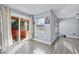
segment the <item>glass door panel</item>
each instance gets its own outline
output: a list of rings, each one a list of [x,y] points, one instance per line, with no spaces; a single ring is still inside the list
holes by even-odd
[[[19,17],[13,16],[11,16],[11,27],[12,39],[13,44],[17,43],[19,40]]]
[[[21,18],[20,21],[20,40],[22,41],[23,39],[23,41],[28,39],[29,34],[28,36],[29,32],[29,21],[27,19]]]

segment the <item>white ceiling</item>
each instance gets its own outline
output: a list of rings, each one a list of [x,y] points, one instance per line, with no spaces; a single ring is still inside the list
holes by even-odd
[[[35,15],[48,10],[51,9],[53,9],[54,12],[58,18],[62,18],[71,17],[75,16],[76,13],[79,13],[79,5],[75,4],[77,5],[73,4],[75,5],[62,4],[8,4],[10,5],[6,4],[8,5],[4,5],[14,9],[21,11],[25,13],[27,13]]]

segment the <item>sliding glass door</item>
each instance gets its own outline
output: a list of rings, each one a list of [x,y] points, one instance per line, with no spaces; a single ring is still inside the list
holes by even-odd
[[[31,20],[30,22],[31,18],[31,16],[21,13],[15,10],[11,9],[11,14],[10,15],[11,19],[10,23],[11,21],[11,37],[12,37],[11,41],[12,45],[15,44],[28,40],[31,34],[28,33],[31,33],[31,30],[28,29],[31,27],[30,24]]]
[[[28,40],[29,34],[29,20],[24,18],[20,18],[20,41]]]
[[[11,16],[11,27],[12,39],[13,44],[17,43],[18,42],[24,41],[29,39],[29,19],[17,17],[15,16]]]
[[[11,27],[12,39],[13,44],[17,43],[19,40],[19,17],[13,16],[11,16]]]

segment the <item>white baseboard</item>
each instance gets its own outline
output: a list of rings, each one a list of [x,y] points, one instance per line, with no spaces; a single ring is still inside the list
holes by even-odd
[[[41,41],[43,40],[33,39],[34,40],[40,42],[51,45],[55,40],[57,37],[58,36],[54,37],[52,41],[51,42]]]
[[[73,36],[68,36],[66,37],[72,38],[79,39],[79,37]]]
[[[36,39],[32,39],[39,42],[41,42],[47,44],[51,45],[50,44],[52,43],[44,41]]]
[[[67,36],[65,37],[74,38],[79,39],[79,37],[75,36]],[[57,35],[60,36],[61,38],[61,35]]]

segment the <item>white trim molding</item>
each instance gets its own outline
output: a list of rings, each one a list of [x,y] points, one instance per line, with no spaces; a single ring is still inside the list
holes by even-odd
[[[40,42],[51,45],[51,42],[48,42],[36,39],[32,39],[39,42]]]

